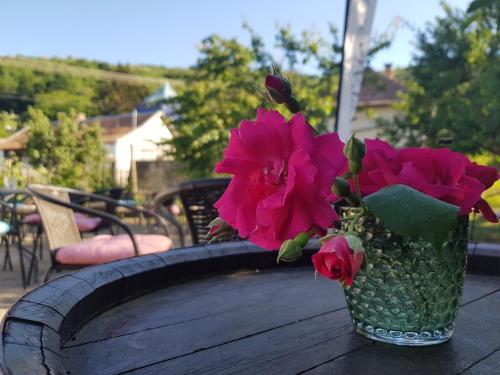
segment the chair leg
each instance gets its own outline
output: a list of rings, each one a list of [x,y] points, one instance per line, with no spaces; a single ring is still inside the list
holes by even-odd
[[[3,235],[1,243],[2,242],[6,243],[5,244],[5,252],[3,268],[4,272],[7,268],[7,264],[8,266],[10,271],[13,271],[13,267],[10,252],[10,245],[7,237]]]
[[[42,226],[40,225],[38,225],[36,231],[36,235],[34,243],[34,247],[33,251],[35,255],[36,253],[37,248],[39,252],[39,256],[40,260],[43,260],[43,240],[42,235],[43,237]]]
[[[38,259],[34,253],[31,253],[31,258],[28,271],[27,280],[28,284],[28,286],[31,282],[32,277],[35,284],[38,280]]]
[[[48,282],[54,270],[54,268],[55,267],[51,266],[45,275],[44,279],[43,280],[44,283]]]
[[[21,274],[22,282],[24,290],[28,284],[29,284],[30,279],[29,281],[30,274],[28,274],[28,279],[27,277],[24,264],[24,256],[23,251],[27,251],[22,246],[20,242],[18,242],[17,246],[18,248],[20,262]],[[20,241],[19,237],[18,241]]]

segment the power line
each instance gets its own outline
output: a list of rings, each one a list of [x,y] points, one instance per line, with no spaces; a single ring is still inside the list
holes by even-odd
[[[0,57],[0,65],[28,69],[50,73],[65,75],[70,75],[89,78],[93,78],[99,80],[116,81],[136,85],[161,85],[167,83],[175,83],[176,81],[163,78],[150,77],[137,75],[126,73],[108,71],[99,69],[75,66],[47,61],[18,57]]]

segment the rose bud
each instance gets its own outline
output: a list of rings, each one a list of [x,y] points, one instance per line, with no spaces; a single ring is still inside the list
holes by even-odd
[[[348,166],[349,172],[350,172],[354,175],[358,174],[361,172],[362,168],[362,162],[357,160],[348,160]]]
[[[218,217],[211,222],[208,226],[209,230],[207,236],[211,238],[209,244],[216,240],[222,240],[229,239],[233,237],[235,233],[234,229],[222,219]]]
[[[364,251],[360,248],[361,240],[355,236],[351,235],[346,236],[336,236],[325,242],[317,253],[313,255],[312,260],[316,270],[320,274],[325,277],[334,280],[338,280],[348,286],[351,286],[353,280],[364,261]],[[351,249],[351,244],[358,249]]]
[[[361,162],[364,157],[366,153],[366,147],[363,141],[360,140],[353,134],[346,143],[344,147],[344,155],[348,160],[353,161]],[[353,173],[350,169],[349,172]]]
[[[265,86],[268,94],[268,98],[272,101],[278,104],[282,104],[288,101],[292,95],[292,91],[291,86],[288,80],[280,75],[274,75],[268,74],[265,79]]]
[[[332,186],[332,190],[335,195],[339,197],[345,197],[349,196],[350,192],[350,186],[349,182],[345,179],[339,176],[337,177],[336,177]]]
[[[277,264],[281,261],[287,262],[291,262],[295,261],[301,257],[302,253],[302,246],[298,241],[290,239],[283,242],[280,248],[277,259]]]

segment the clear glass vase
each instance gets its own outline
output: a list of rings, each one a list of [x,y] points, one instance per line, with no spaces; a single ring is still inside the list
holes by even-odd
[[[436,249],[426,241],[406,238],[395,234],[383,226],[378,219],[372,216],[366,216],[354,227],[363,241],[367,260],[366,267],[358,272],[351,286],[344,288],[346,299],[353,323],[357,332],[371,339],[397,345],[420,346],[439,344],[451,338],[462,292],[467,260],[467,239],[468,223],[467,218],[462,218],[459,226],[450,236],[447,243],[440,249]],[[351,209],[344,209],[344,216],[352,215]],[[350,222],[344,221],[344,230]]]

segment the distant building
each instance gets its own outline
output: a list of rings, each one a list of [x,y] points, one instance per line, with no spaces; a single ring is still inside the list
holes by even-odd
[[[107,151],[109,160],[113,165],[115,181],[118,185],[125,185],[129,176],[132,157],[136,161],[152,161],[159,160],[165,157],[165,146],[157,144],[161,141],[172,138],[172,134],[165,125],[162,120],[164,112],[160,110],[140,112],[135,111],[125,114],[95,117],[86,119],[81,123],[90,124],[100,124],[103,143]]]
[[[382,73],[377,72],[370,68],[367,68],[364,73],[363,82],[359,96],[357,110],[352,126],[352,131],[362,138],[374,138],[378,136],[379,130],[376,123],[377,118],[391,119],[398,113],[394,106],[400,99],[400,94],[406,91],[406,87],[394,79],[392,68],[390,64],[386,64],[385,71]]]
[[[157,143],[163,140],[172,138],[172,134],[164,124],[162,118],[165,113],[160,110],[138,112],[134,111],[130,113],[79,119],[81,124],[100,124],[103,143],[107,151],[108,159],[113,166],[115,181],[118,185],[126,185],[129,176],[132,156],[136,162],[161,160],[165,157],[165,147]],[[18,156],[22,157],[28,141],[28,129],[24,128],[4,139],[0,139],[0,151],[7,152],[15,152]]]

